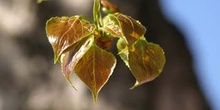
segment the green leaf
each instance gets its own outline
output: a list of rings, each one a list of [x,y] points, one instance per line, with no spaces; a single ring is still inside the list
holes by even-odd
[[[116,64],[116,60],[113,54],[110,53],[100,48],[96,45],[95,44],[90,47],[90,48],[79,61],[76,65],[74,69],[74,70],[79,77],[88,87],[91,91],[93,95],[94,101],[95,103],[97,100],[98,94],[101,89],[105,84],[108,80],[111,75]]]
[[[146,30],[146,28],[138,21],[129,16],[121,14],[122,13],[116,13],[112,14],[108,14],[103,20],[103,31],[104,31],[111,34],[111,35],[116,37],[123,38],[126,40],[129,45],[131,45],[142,36],[145,34]]]
[[[136,79],[136,83],[135,84],[131,89],[132,89],[144,83],[151,81],[157,77],[161,72],[165,63],[165,57],[163,49],[158,45],[156,44],[147,42],[145,39],[139,39],[139,40],[135,42],[129,50],[128,59],[130,69],[132,72],[132,73]]]
[[[120,21],[118,21],[116,17],[111,14],[108,14],[103,20],[103,30],[102,28],[103,31],[111,34],[112,36],[121,38],[122,37],[124,36],[122,30],[120,26]]]
[[[128,45],[124,39],[122,38],[121,38],[117,41],[117,45],[118,53],[121,58],[125,63],[129,68],[128,59],[129,49]]]
[[[71,17],[53,17],[47,21],[46,26],[46,30],[47,36],[49,41],[52,46],[54,53],[54,63],[56,63],[58,61],[61,54],[68,50],[69,46],[70,47],[77,42],[86,37],[94,33],[96,26],[93,24],[91,24],[87,21],[80,18],[82,17],[78,16],[75,16]]]
[[[70,77],[72,73],[73,69],[76,65],[78,62],[89,49],[94,42],[94,37],[92,36],[88,36],[90,37],[85,38],[80,41],[76,43],[72,46],[71,47],[69,50],[70,51],[64,52],[66,53],[61,54],[61,58],[60,59],[62,72],[64,75],[66,79],[74,89],[76,89],[73,85],[71,79],[71,77]]]

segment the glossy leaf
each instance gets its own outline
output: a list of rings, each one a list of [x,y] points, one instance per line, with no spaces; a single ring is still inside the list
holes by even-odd
[[[163,49],[158,45],[153,43],[150,43],[143,39],[139,39],[139,40],[135,42],[129,50],[128,59],[130,69],[136,79],[136,83],[135,84],[131,89],[132,89],[142,84],[150,81],[156,78],[161,72],[165,63],[165,57]]]
[[[127,41],[129,45],[131,45],[142,36],[145,34],[146,30],[146,28],[138,21],[130,17],[131,16],[124,15],[120,13],[116,13],[114,14],[108,14],[103,20],[104,24],[103,27],[103,31],[107,32],[116,37],[123,38]]]
[[[101,89],[105,84],[108,80],[111,75],[116,64],[116,60],[113,54],[110,53],[100,48],[96,45],[92,45],[90,48],[79,61],[76,65],[74,69],[75,72],[84,83],[86,84],[93,94],[94,101],[96,102],[98,94]]]
[[[108,14],[103,20],[103,31],[104,31],[111,34],[112,36],[122,38],[124,36],[122,30],[120,26],[120,21],[118,21],[116,17],[111,14]]]
[[[106,51],[111,48],[114,40],[114,38],[118,38],[117,45],[118,53],[121,58],[125,63],[131,71],[137,82],[130,88],[132,89],[144,83],[152,80],[158,76],[161,72],[165,63],[165,56],[163,50],[159,45],[152,43],[147,42],[144,36],[146,29],[140,22],[124,14],[118,13],[118,7],[107,0],[94,0],[93,11],[93,24],[82,18],[82,16],[62,17],[53,17],[47,21],[46,26],[46,31],[47,37],[49,41],[52,46],[54,53],[54,62],[55,64],[58,60],[61,65],[62,71],[67,81],[75,88],[72,83],[71,74],[74,73],[86,84],[91,91],[93,95],[94,102],[97,102],[98,93],[106,83],[110,77],[115,67],[116,63],[116,59],[113,54]],[[100,8],[101,8],[101,4],[104,10],[108,15],[102,19]],[[46,0],[37,0],[39,3]]]
[[[52,47],[54,52],[54,63],[56,63],[58,61],[61,54],[68,50],[69,46],[70,47],[77,42],[86,37],[94,33],[96,26],[93,24],[91,24],[87,21],[80,18],[82,17],[78,16],[74,16],[72,17],[54,17],[48,20],[46,24],[46,30],[47,36]]]
[[[71,85],[74,89],[76,89],[73,85],[71,79],[71,77],[70,77],[74,68],[78,62],[89,49],[93,43],[94,41],[94,37],[92,36],[88,36],[90,37],[85,38],[80,41],[76,43],[72,46],[71,47],[69,50],[69,51],[66,52],[61,55],[61,66],[62,72],[64,75],[66,79]]]

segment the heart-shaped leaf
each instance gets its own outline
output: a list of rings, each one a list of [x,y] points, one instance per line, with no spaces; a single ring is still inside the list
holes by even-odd
[[[145,34],[146,30],[146,28],[138,21],[129,16],[121,14],[122,13],[115,13],[113,14],[108,14],[103,20],[104,24],[103,25],[103,31],[104,31],[111,34],[113,36],[121,38],[121,37],[125,39],[128,43],[130,45],[131,45],[138,39]]]
[[[82,17],[78,16],[74,16],[72,17],[54,17],[48,20],[46,24],[46,31],[49,41],[52,46],[54,53],[54,63],[56,63],[59,59],[60,55],[65,51],[71,46],[82,39],[94,33],[96,26],[93,24],[91,24],[87,21],[80,18]]]
[[[111,3],[107,0],[95,0],[93,8],[93,24],[84,19],[80,16],[64,17],[53,17],[47,21],[46,26],[46,31],[47,37],[49,41],[52,46],[54,53],[54,62],[55,64],[58,60],[61,65],[62,71],[66,79],[71,85],[74,89],[75,88],[72,83],[71,76],[72,72],[76,73],[79,78],[86,84],[91,91],[93,95],[94,102],[97,102],[98,93],[109,79],[115,67],[116,63],[116,59],[113,54],[106,51],[112,47],[113,39],[115,38],[119,38],[117,45],[118,53],[121,58],[125,63],[131,71],[137,82],[130,88],[132,89],[144,83],[152,80],[158,76],[161,72],[163,68],[165,62],[165,58],[163,50],[159,45],[147,42],[144,36],[146,29],[140,22],[136,20],[129,16],[120,13],[116,13],[118,10],[117,6]],[[109,14],[103,19],[102,19],[100,11],[101,6],[102,4],[103,11]]]
[[[70,77],[74,68],[78,62],[89,49],[93,43],[94,41],[94,37],[90,36],[86,38],[85,38],[71,46],[72,47],[68,50],[70,51],[64,52],[66,53],[61,54],[60,63],[61,61],[61,68],[64,75],[66,79],[71,85],[75,90],[75,87],[73,85]]]
[[[101,89],[105,84],[108,80],[111,75],[116,64],[116,60],[113,54],[110,53],[100,48],[96,45],[94,43],[79,61],[76,65],[74,69],[74,70],[81,80],[86,84],[93,94],[94,101],[96,102],[98,94]]]
[[[150,43],[143,39],[139,39],[139,40],[135,42],[129,50],[128,59],[129,66],[132,73],[136,79],[136,83],[135,84],[131,89],[132,89],[142,84],[150,81],[156,78],[161,72],[165,63],[165,57],[163,49],[158,45],[153,43]]]

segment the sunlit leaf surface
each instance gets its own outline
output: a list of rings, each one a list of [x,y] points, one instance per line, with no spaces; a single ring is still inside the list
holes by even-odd
[[[103,29],[104,31],[109,33],[113,35],[114,36],[122,38],[120,37],[122,37],[127,41],[129,45],[131,45],[138,39],[145,34],[146,30],[146,28],[138,21],[130,17],[131,16],[124,15],[120,13],[116,13],[114,14],[110,14],[105,17],[103,21],[104,23]]]
[[[146,82],[148,82],[156,78],[161,72],[165,63],[165,57],[163,49],[158,45],[153,43],[149,43],[145,40],[141,39],[137,41],[133,44],[133,45],[129,51],[128,59],[130,69],[136,79],[136,82],[132,89]]]
[[[120,25],[120,21],[118,21],[116,17],[111,14],[108,14],[103,20],[103,24],[104,22],[103,27],[103,31],[104,31],[111,34],[111,35],[115,37],[120,37],[118,38],[123,37],[123,33],[121,28]]]
[[[59,58],[61,54],[65,51],[71,46],[77,42],[93,33],[95,29],[95,25],[93,24],[91,24],[85,20],[81,19],[81,17],[79,16],[74,16],[72,17],[54,17],[47,21],[46,28],[47,38],[48,36],[49,41],[51,44],[54,51],[54,62],[56,62]]]
[[[113,54],[110,53],[100,48],[96,45],[92,45],[90,48],[79,61],[75,67],[74,69],[76,74],[80,77],[80,78],[89,88],[93,94],[94,101],[96,102],[98,94],[98,93],[104,85],[108,80],[111,75],[116,64],[116,60]]]
[[[118,10],[115,6],[106,0],[102,0],[102,4],[106,10],[115,14],[108,14],[99,25],[96,23],[98,19],[96,15],[94,22],[97,24],[90,23],[79,16],[67,17],[53,17],[47,21],[46,25],[46,29],[47,37],[49,41],[52,46],[54,53],[54,64],[58,61],[60,62],[62,71],[67,81],[75,88],[72,83],[71,76],[72,73],[76,73],[79,78],[86,84],[93,94],[93,98],[96,103],[98,94],[110,77],[114,69],[116,64],[116,60],[113,54],[107,51],[112,47],[113,41],[114,38],[118,38],[117,44],[118,54],[128,67],[131,71],[136,80],[136,82],[131,89],[143,84],[156,78],[161,72],[165,63],[165,57],[163,49],[159,45],[152,43],[147,42],[144,36],[146,29],[140,22],[134,19],[129,16],[118,13],[113,13]],[[96,5],[101,3],[95,1]]]
[[[121,58],[125,63],[129,68],[128,60],[128,58],[129,50],[128,45],[124,39],[120,38],[117,42],[117,45],[118,53]]]
[[[69,51],[66,52],[61,55],[61,68],[64,75],[69,83],[75,88],[72,83],[71,78],[72,77],[70,77],[74,68],[78,62],[89,49],[93,43],[94,41],[94,37],[90,36],[90,37],[85,38],[80,41],[76,43],[72,46],[71,47],[69,50]]]

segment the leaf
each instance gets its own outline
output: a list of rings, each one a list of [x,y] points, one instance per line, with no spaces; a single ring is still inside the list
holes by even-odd
[[[80,18],[82,17],[78,16],[75,16],[71,17],[54,17],[48,20],[46,24],[46,30],[47,36],[49,41],[52,46],[54,53],[54,63],[56,63],[58,61],[61,54],[68,50],[69,46],[70,47],[77,42],[86,37],[94,33],[96,26],[93,24],[91,24],[87,21]]]
[[[118,7],[114,4],[110,2],[107,0],[101,0],[102,8],[103,11],[107,14],[111,13],[115,13],[119,11]]]
[[[128,59],[130,69],[132,72],[132,73],[136,79],[136,83],[135,84],[131,89],[132,89],[142,84],[150,81],[156,78],[161,72],[165,63],[165,57],[163,49],[158,45],[153,43],[150,43],[143,39],[140,39],[133,44],[131,49],[129,49],[129,53],[128,55],[129,61]]]
[[[64,75],[66,79],[74,89],[76,89],[73,85],[70,77],[72,73],[73,69],[76,65],[78,62],[89,49],[93,43],[94,41],[94,37],[90,36],[86,38],[85,38],[78,42],[73,45],[70,50],[62,54],[61,55],[61,59],[60,57],[61,62],[61,66],[62,72]]]
[[[96,39],[96,44],[101,48],[105,50],[109,50],[112,46],[113,41],[113,37],[110,37],[106,36],[108,37],[103,36]]]
[[[74,70],[79,77],[88,87],[91,91],[93,95],[94,102],[98,101],[97,100],[98,94],[101,89],[105,84],[108,80],[111,75],[116,64],[116,60],[113,54],[110,53],[100,48],[96,45],[92,45],[88,51],[85,54],[79,61],[75,67]]]
[[[118,53],[121,58],[125,63],[129,68],[128,59],[129,49],[128,45],[124,39],[120,38],[117,42],[117,45]]]
[[[104,24],[103,27],[103,31],[107,32],[116,37],[123,38],[127,41],[129,45],[131,45],[142,36],[145,34],[146,30],[146,28],[138,21],[129,16],[121,14],[122,13],[117,13],[113,14],[108,14],[103,20]]]
[[[108,14],[103,20],[103,29],[101,29],[105,32],[109,33],[113,36],[115,37],[119,37],[119,38],[124,36],[122,30],[120,26],[120,22],[118,21],[116,17],[111,14]]]

